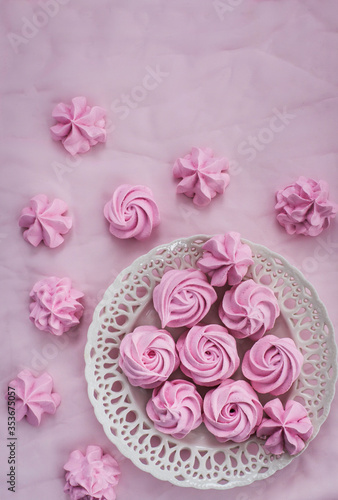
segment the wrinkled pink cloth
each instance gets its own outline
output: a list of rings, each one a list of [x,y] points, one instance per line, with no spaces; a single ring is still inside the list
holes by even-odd
[[[198,427],[202,422],[201,412],[202,408],[202,399],[193,383],[183,380],[177,379],[172,381],[166,381],[161,387],[154,389],[151,399],[147,402],[146,410],[149,417],[153,422],[156,429],[166,434],[169,434],[178,439],[182,439],[192,430]]]
[[[15,409],[15,415],[17,422],[26,417],[28,423],[34,426],[40,426],[42,414],[54,414],[61,401],[60,395],[53,391],[53,380],[50,374],[46,372],[36,377],[30,371],[26,369],[19,373],[15,379],[9,382],[9,388],[14,388],[16,396]]]
[[[208,240],[203,246],[203,257],[197,261],[197,266],[211,278],[211,284],[214,286],[223,286],[227,283],[232,286],[239,284],[248,270],[248,268],[253,262],[251,249],[248,245],[241,243],[240,234],[236,232],[230,232],[223,235],[216,235]]]
[[[158,207],[154,199],[152,191],[148,187],[140,185],[135,186],[124,184],[116,189],[110,201],[105,204],[104,209],[104,215],[109,223],[109,231],[115,236],[122,239],[134,238],[138,240],[142,240],[149,237],[154,227],[158,226],[160,222],[160,216]]]
[[[269,453],[278,455],[286,451],[291,455],[295,455],[303,449],[307,440],[312,436],[313,428],[311,421],[304,406],[298,402],[291,400],[287,401],[284,409],[280,400],[276,398],[265,405],[264,410],[268,417],[263,419],[257,430],[257,436],[267,439],[264,445],[264,449]]]
[[[177,187],[177,193],[183,193],[188,197],[193,198],[193,202],[198,206],[202,207],[208,205],[213,197],[218,193],[223,194],[230,181],[230,178],[227,172],[229,168],[228,161],[224,158],[215,158],[213,152],[210,148],[199,148],[193,147],[190,153],[183,157],[176,160],[173,169],[173,174],[176,179],[181,179]]]
[[[59,103],[55,107],[51,115],[56,119],[58,123],[50,128],[52,137],[56,141],[61,141],[66,150],[72,155],[86,152],[93,146],[99,143],[104,143],[106,140],[105,120],[106,112],[103,108],[96,106],[90,107],[85,97],[81,96],[72,99],[72,104]]]
[[[82,298],[84,294],[73,288],[69,278],[49,277],[36,282],[30,293],[31,300],[30,307],[30,319],[38,329],[60,336],[71,328],[79,324],[80,319],[83,313],[83,305],[77,300]]]
[[[63,215],[67,212],[68,208],[66,203],[59,199],[55,199],[50,203],[47,196],[43,194],[39,194],[31,199],[29,207],[24,208],[19,219],[19,226],[23,228],[27,228],[23,233],[24,239],[35,247],[41,242],[52,249],[62,244],[64,240],[63,235],[69,232],[72,226],[72,221],[71,217]]]
[[[174,340],[170,333],[164,330],[160,330],[153,326],[148,325],[138,327],[132,332],[125,335],[120,345],[120,353],[119,364],[131,384],[137,386],[148,389],[157,387],[166,380],[179,365],[179,361]]]
[[[325,181],[321,180],[318,182],[312,179],[301,176],[296,182],[276,192],[276,198],[277,202],[275,208],[277,215],[277,220],[285,229],[288,234],[300,234],[312,236],[317,236],[325,229],[329,227],[331,219],[334,218],[338,210],[338,204],[328,201],[329,191],[329,186]]]
[[[64,466],[66,482],[64,489],[69,495],[71,500],[116,500],[116,494],[114,488],[118,484],[120,472],[119,466],[116,460],[110,454],[104,454],[100,447],[92,445],[87,447],[85,455],[80,450],[76,450],[71,453],[67,462]]]

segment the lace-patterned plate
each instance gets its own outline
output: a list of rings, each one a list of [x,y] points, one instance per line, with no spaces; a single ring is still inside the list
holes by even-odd
[[[131,386],[118,365],[119,346],[123,336],[141,324],[161,325],[152,304],[152,291],[167,270],[194,267],[202,252],[201,247],[209,236],[195,236],[159,246],[137,260],[120,274],[109,288],[95,310],[85,351],[86,375],[89,397],[98,420],[103,425],[106,435],[119,449],[123,455],[131,459],[136,466],[160,479],[182,486],[203,489],[227,489],[237,486],[242,486],[267,477],[287,465],[295,458],[285,453],[279,456],[266,454],[263,448],[264,441],[253,436],[245,442],[238,444],[231,442],[221,444],[207,430],[203,424],[180,441],[155,430],[144,409],[152,391]],[[245,276],[270,287],[276,295],[282,312],[270,334],[292,337],[305,357],[300,376],[285,397],[299,401],[306,407],[314,428],[313,439],[328,415],[337,376],[336,348],[333,328],[325,308],[314,289],[299,272],[283,258],[262,246],[243,240],[252,248],[254,263]]]

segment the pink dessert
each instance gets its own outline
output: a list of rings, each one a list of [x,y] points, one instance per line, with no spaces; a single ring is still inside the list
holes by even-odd
[[[23,233],[24,239],[36,248],[42,241],[47,247],[54,248],[62,244],[64,240],[63,236],[72,228],[72,218],[64,215],[67,211],[68,207],[66,203],[59,199],[55,199],[50,203],[47,196],[43,194],[39,194],[31,199],[29,207],[24,208],[19,219],[19,226],[26,229]]]
[[[209,239],[203,246],[203,257],[197,261],[197,266],[211,278],[211,285],[216,286],[223,286],[227,283],[232,286],[239,284],[248,270],[248,268],[253,262],[251,249],[248,245],[241,243],[240,234],[236,232],[230,232],[224,235],[219,234]]]
[[[256,394],[250,385],[246,382],[242,380],[236,381],[229,379],[216,388],[209,391],[205,396],[203,407],[204,415],[203,420],[208,430],[221,442],[233,441],[238,443],[247,440],[251,434],[253,434],[258,426],[261,422],[263,414],[263,408]]]
[[[138,240],[142,240],[150,236],[152,231],[160,222],[160,218],[159,211],[152,192],[148,187],[140,185],[133,186],[124,184],[118,187],[115,191],[110,201],[105,204],[104,211],[104,215],[110,225],[108,230],[115,236],[122,239],[132,238],[133,237]]]
[[[293,382],[298,378],[303,362],[303,356],[291,338],[279,338],[273,335],[267,335],[256,342],[250,350],[245,353],[242,364],[242,369],[244,376],[250,380],[251,384],[256,391],[264,394],[269,393],[276,396],[283,394],[289,390]]]
[[[285,229],[288,234],[300,234],[312,236],[317,236],[325,229],[329,227],[331,219],[334,218],[338,210],[338,205],[328,200],[329,192],[329,186],[325,181],[321,180],[318,182],[312,179],[301,176],[296,182],[276,192],[276,198],[277,202],[275,208],[277,215],[277,220]]]
[[[224,327],[216,324],[210,324],[208,325],[196,325],[180,336],[177,342],[177,348],[181,362],[181,369],[184,374],[193,379],[196,384],[204,386],[213,386],[219,384],[224,380],[230,377],[237,369],[240,362],[237,351],[236,342]]]
[[[78,300],[83,297],[83,293],[73,288],[69,278],[49,277],[36,282],[30,293],[31,300],[30,307],[30,319],[38,329],[60,336],[71,328],[79,324],[80,319],[83,313],[83,306]]]
[[[185,326],[189,328],[197,324],[208,312],[212,304],[216,301],[217,297],[216,292],[209,283],[205,274],[198,270],[192,268],[181,270],[171,270],[165,273],[159,285],[156,286],[153,292],[153,300],[154,306],[161,319],[162,326],[177,327]]]
[[[153,326],[149,325],[137,327],[134,331],[126,335],[123,339],[120,345],[120,352],[119,365],[132,385],[148,389],[157,387],[166,380],[179,365],[179,361],[174,340],[170,334],[164,330],[160,330]]]
[[[58,123],[50,128],[52,137],[56,141],[61,141],[66,150],[72,155],[86,152],[93,146],[99,143],[104,143],[106,139],[105,119],[106,113],[104,109],[98,106],[89,107],[85,97],[76,97],[72,99],[72,104],[59,103],[53,110],[52,115]]]
[[[114,489],[119,480],[120,470],[117,462],[111,455],[103,453],[102,449],[98,446],[88,446],[85,455],[79,450],[73,451],[70,455],[67,462],[64,466],[66,472],[65,476],[66,482],[64,491],[69,494],[71,500],[116,500],[116,494]]]
[[[19,421],[26,417],[28,423],[34,426],[40,426],[42,414],[54,414],[61,401],[59,394],[53,391],[53,378],[46,372],[36,377],[28,370],[23,370],[18,374],[16,378],[8,383],[9,387],[14,389],[16,394],[15,411],[16,420]]]
[[[151,399],[147,402],[146,410],[149,417],[154,423],[155,428],[161,432],[172,435],[174,438],[181,439],[185,437],[190,431],[198,427],[202,422],[201,412],[202,408],[202,399],[193,383],[177,379],[172,381],[166,381],[161,387],[154,389]]]
[[[205,149],[193,147],[190,153],[183,157],[176,160],[173,169],[173,174],[176,179],[181,179],[177,187],[177,193],[183,193],[188,197],[193,198],[193,202],[198,206],[205,206],[209,204],[211,199],[215,197],[217,193],[223,194],[230,181],[230,178],[227,172],[229,168],[228,161],[224,158],[215,158],[211,148],[205,148]]]
[[[287,401],[284,409],[280,399],[275,399],[270,401],[264,406],[264,410],[268,417],[263,419],[257,430],[257,436],[267,439],[264,448],[267,453],[279,455],[285,451],[292,455],[298,454],[305,446],[305,442],[310,438],[313,433],[313,427],[306,410],[303,405],[298,402],[291,400]]]
[[[255,341],[262,337],[265,333],[273,327],[276,319],[280,313],[280,311],[277,300],[272,290],[265,286],[257,283],[250,279],[244,281],[225,292],[222,302],[219,308],[219,314],[220,318],[231,334],[238,339],[249,337],[250,339]]]

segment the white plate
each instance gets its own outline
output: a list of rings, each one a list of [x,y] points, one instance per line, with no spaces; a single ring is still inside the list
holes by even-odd
[[[208,489],[227,489],[248,484],[267,477],[287,465],[295,458],[286,453],[279,456],[266,454],[263,448],[264,441],[253,436],[245,442],[238,444],[231,442],[221,444],[207,430],[203,424],[183,439],[178,440],[157,431],[146,414],[145,407],[152,391],[131,386],[118,365],[119,346],[123,336],[141,324],[153,324],[160,326],[159,318],[152,305],[152,293],[165,271],[171,268],[180,269],[194,267],[202,252],[201,247],[209,236],[195,236],[159,246],[137,260],[120,274],[109,288],[95,310],[85,351],[86,368],[85,373],[88,384],[88,393],[97,417],[110,441],[116,445],[123,455],[131,459],[136,466],[158,478],[180,486]],[[325,308],[314,289],[299,272],[282,257],[259,245],[244,240],[252,249],[254,264],[250,267],[246,277],[269,286],[275,293],[282,313],[270,333],[280,336],[292,336],[305,358],[300,376],[284,398],[296,399],[306,407],[314,428],[313,439],[328,415],[337,376],[336,348],[333,328]],[[183,330],[170,329],[175,336]]]

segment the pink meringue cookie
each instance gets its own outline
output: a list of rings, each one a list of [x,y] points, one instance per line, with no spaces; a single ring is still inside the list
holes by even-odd
[[[221,442],[233,441],[238,443],[247,440],[251,434],[253,434],[258,426],[261,422],[263,414],[263,408],[256,394],[250,385],[243,380],[235,380],[228,379],[216,388],[208,391],[204,399],[204,403],[203,407],[204,415],[203,420],[208,430],[215,435],[216,439]]]
[[[204,149],[193,147],[190,153],[182,158],[178,158],[174,163],[173,172],[174,177],[178,179],[182,179],[177,186],[177,193],[183,193],[188,197],[193,198],[193,202],[198,206],[205,206],[209,204],[211,200],[218,193],[223,194],[230,181],[230,178],[227,172],[229,168],[228,161],[224,158],[215,158],[213,152],[209,147]]]
[[[196,325],[180,336],[176,344],[181,362],[181,369],[184,374],[192,378],[195,383],[202,386],[215,386],[231,376],[237,369],[240,363],[235,340],[224,327],[216,324],[210,324],[208,325]]]
[[[170,333],[164,330],[160,330],[151,325],[138,326],[133,332],[124,336],[120,346],[120,352],[119,365],[132,385],[148,389],[157,387],[162,383],[178,368],[179,360],[176,350],[175,342]]]
[[[220,318],[231,334],[238,339],[248,337],[255,341],[262,337],[266,331],[270,330],[274,325],[276,319],[280,313],[280,311],[277,300],[272,290],[265,286],[257,283],[250,279],[244,281],[225,292],[222,302],[219,308],[219,314]]]
[[[303,405],[298,402],[291,400],[287,401],[284,409],[280,400],[276,398],[270,401],[264,406],[264,410],[269,418],[263,418],[262,422],[257,430],[257,437],[268,438],[264,446],[265,452],[278,455],[285,451],[292,455],[297,455],[305,446],[305,442],[313,435],[313,427],[306,410]]]
[[[51,203],[45,194],[39,194],[30,200],[30,206],[23,209],[19,220],[19,226],[23,228],[27,228],[23,233],[24,239],[36,248],[42,240],[46,246],[53,248],[57,247],[63,243],[64,239],[62,235],[68,233],[72,226],[72,218],[64,215],[68,208],[67,204],[63,201],[59,199],[54,199]]]
[[[220,234],[209,239],[203,246],[203,257],[197,261],[197,266],[210,277],[212,286],[223,286],[227,283],[232,286],[240,283],[247,271],[249,266],[253,264],[252,253],[249,245],[241,243],[240,234],[236,232],[230,232],[224,235]]]
[[[312,236],[317,236],[330,225],[330,220],[335,217],[338,210],[338,205],[328,200],[329,192],[328,184],[322,180],[318,182],[312,179],[301,176],[296,182],[276,192],[276,198],[277,202],[275,208],[277,215],[277,220],[285,229],[288,234],[300,234]]]
[[[118,187],[115,191],[111,200],[107,202],[104,208],[104,215],[110,224],[109,229],[111,233],[118,238],[125,239],[134,237],[138,240],[142,240],[150,236],[151,232],[160,222],[160,218],[159,211],[152,192],[148,187],[140,185],[133,186],[124,184]]]
[[[103,108],[96,106],[90,107],[87,103],[86,97],[80,97],[72,98],[72,104],[59,103],[53,110],[52,115],[58,123],[50,128],[52,137],[56,141],[61,141],[66,150],[73,156],[79,153],[85,153],[93,146],[97,144],[106,142],[105,118],[106,112]]]
[[[255,343],[251,349],[245,353],[242,364],[242,371],[244,376],[250,380],[251,384],[256,391],[264,394],[269,393],[276,396],[283,394],[289,390],[293,382],[298,378],[303,362],[303,356],[296,346],[295,342],[290,338],[279,338],[274,335],[266,335]]]
[[[65,477],[66,481],[64,491],[69,494],[71,500],[116,500],[116,494],[114,488],[118,484],[120,472],[119,466],[116,460],[110,454],[104,454],[100,446],[88,446],[85,455],[79,450],[73,451],[64,467],[66,471]]]
[[[172,435],[174,438],[181,439],[185,437],[190,431],[198,427],[202,422],[201,412],[202,408],[202,399],[193,383],[184,380],[176,379],[172,381],[166,381],[161,387],[154,389],[151,399],[147,402],[146,410],[149,417],[154,423],[155,428],[161,432]]]
[[[169,271],[164,274],[159,285],[156,286],[153,292],[153,301],[155,309],[159,315],[163,326],[176,327],[185,326],[189,328],[197,324],[208,312],[212,304],[216,301],[217,297],[216,292],[209,283],[205,274],[198,270],[191,268],[190,269],[178,270],[174,269]]]
[[[60,395],[53,391],[53,378],[46,372],[36,377],[28,370],[23,370],[7,385],[15,390],[16,397],[15,408],[15,415],[17,422],[26,417],[28,423],[34,426],[40,426],[42,415],[45,413],[50,414],[54,414],[61,401]]]
[[[30,293],[31,300],[30,307],[30,319],[40,331],[41,330],[60,336],[71,328],[78,324],[83,312],[83,305],[77,300],[83,297],[83,293],[73,289],[69,278],[49,277],[36,282]]]

